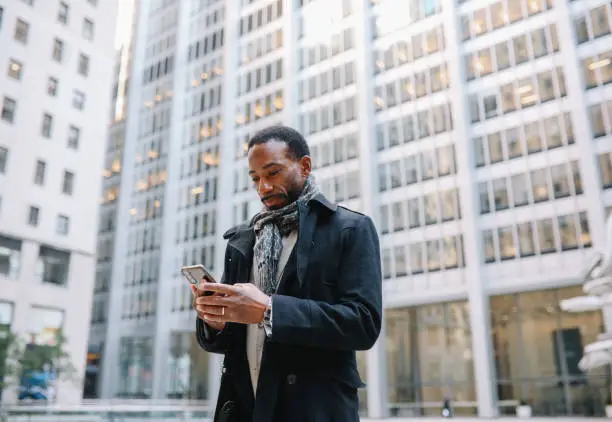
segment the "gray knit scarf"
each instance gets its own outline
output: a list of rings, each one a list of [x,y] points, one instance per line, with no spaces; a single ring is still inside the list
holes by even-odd
[[[277,275],[279,259],[283,248],[282,238],[298,228],[299,223],[298,210],[298,203],[308,203],[319,191],[315,184],[314,177],[310,175],[298,199],[282,208],[274,210],[270,210],[266,207],[252,219],[251,223],[256,235],[256,241],[254,247],[254,261],[253,276],[255,284],[258,288],[268,295],[274,293],[277,287],[278,281]]]

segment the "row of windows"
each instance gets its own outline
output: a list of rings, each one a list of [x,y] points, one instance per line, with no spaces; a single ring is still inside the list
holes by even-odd
[[[237,95],[243,95],[279,80],[283,77],[283,59],[279,58],[273,63],[268,63],[237,77]]]
[[[556,24],[551,24],[524,34],[517,35],[512,40],[506,40],[492,46],[489,46],[465,56],[466,76],[468,81],[510,68],[554,53],[559,51],[559,42],[557,31]]]
[[[381,252],[382,259],[383,279],[389,279],[392,277],[403,277],[409,275],[416,275],[466,267],[466,262],[464,254],[463,239],[463,235],[454,235],[452,236],[446,236],[442,238],[412,243],[405,245],[398,245],[392,248],[383,248]]]
[[[40,206],[31,205],[29,208],[26,219],[27,224],[32,227],[38,227],[40,223],[41,217],[42,212]],[[70,217],[61,213],[56,216],[56,228],[55,233],[61,235],[67,235],[69,232],[70,221]]]
[[[254,60],[261,58],[283,47],[283,29],[280,28],[259,37],[251,41],[245,46],[241,46],[239,49],[239,66],[247,64]]]
[[[60,2],[57,14],[57,21],[65,26],[69,25],[70,15],[70,8],[69,4],[64,1]],[[82,37],[87,40],[92,41],[94,36],[94,23],[91,19],[84,17],[82,23]]]
[[[12,79],[19,81],[22,80],[24,69],[23,63],[14,59],[10,59],[8,65],[7,76]],[[72,107],[81,111],[84,109],[86,96],[81,90],[74,89],[72,99]],[[59,81],[55,78],[49,76],[47,90],[48,95],[55,97],[57,94]]]
[[[520,109],[525,109],[555,99],[567,96],[563,67],[557,67],[553,70],[547,71],[511,82],[495,89],[494,92],[486,92],[470,95],[470,117],[472,123],[508,114]]]
[[[333,103],[320,106],[318,109],[300,113],[299,118],[299,127],[300,132],[308,135],[316,133],[353,121],[357,118],[357,110],[356,97],[354,96],[342,100],[334,101]]]
[[[540,13],[553,7],[553,0],[502,0],[492,4],[487,7],[480,9],[462,16],[462,27],[463,41],[495,31],[505,26],[513,24]]]
[[[155,289],[151,289],[144,292],[140,292],[136,293],[134,292],[123,295],[122,320],[128,320],[146,318],[148,318],[155,316],[157,291]]]
[[[459,194],[458,190],[454,188],[442,191],[438,191],[424,196],[415,197],[380,206],[381,226],[381,233],[384,234],[391,232],[396,232],[461,219],[461,210]]]
[[[610,17],[612,13],[612,5],[608,4],[605,4],[590,10],[583,16],[578,17],[574,21],[575,31],[577,44],[581,44],[591,40],[593,40],[611,33]]]
[[[320,142],[310,147],[312,160],[313,169],[323,168],[330,165],[344,162],[358,157],[359,153],[358,137],[358,133],[352,133],[341,137],[338,137]]]
[[[456,170],[454,144],[445,146],[425,151],[386,163],[381,163],[378,165],[379,187],[380,192],[430,180],[450,175],[455,174]]]
[[[145,228],[132,230],[128,236],[128,250],[127,252],[128,256],[136,255],[145,252],[159,250],[161,246],[161,239],[162,235],[161,231],[161,227],[143,227]]]
[[[191,105],[191,116],[195,116],[197,115],[220,107],[222,100],[222,87],[221,82],[215,86],[210,87],[208,90],[202,90],[199,94],[199,99],[197,93],[192,96]],[[190,113],[187,111],[187,116]]]
[[[223,123],[220,115],[218,114],[215,116],[203,117],[199,122],[193,123],[191,125],[189,138],[185,137],[183,139],[183,146],[187,146],[186,140],[189,140],[189,145],[193,145],[197,143],[201,143],[205,141],[209,141],[213,138],[221,135]]]
[[[174,55],[172,54],[159,60],[155,63],[145,68],[143,76],[143,85],[153,82],[163,77],[172,73],[174,65]]]
[[[4,97],[2,105],[2,109],[0,112],[0,120],[1,120],[7,123],[14,123],[17,113],[17,101],[9,97]],[[53,134],[54,122],[54,116],[48,113],[44,113],[42,119],[40,130],[41,135],[45,138],[51,138]],[[68,128],[68,132],[67,147],[73,149],[77,149],[81,135],[80,129],[76,126],[70,125]]]
[[[298,51],[298,69],[302,70],[327,60],[342,53],[350,50],[355,47],[355,31],[353,27],[349,27],[338,32],[334,33],[330,36],[330,40],[326,42],[322,41],[315,46],[301,46]]]
[[[443,0],[370,0],[373,5],[372,11],[375,16],[372,18],[373,32],[374,39],[391,33],[405,27],[409,27],[414,23],[428,18],[437,14],[442,10]]]
[[[335,90],[337,90],[355,83],[355,63],[351,61],[332,68],[317,75],[310,76],[307,80],[303,79],[298,82],[298,101],[300,104],[304,102],[324,95]]]
[[[360,195],[360,174],[356,171],[355,171],[344,174],[338,174],[331,178],[321,180],[321,189],[324,194],[331,202],[338,203],[348,200],[357,199]]]
[[[484,262],[489,263],[530,256],[541,255],[582,248],[592,247],[588,219],[585,211],[578,214],[572,214],[560,216],[553,218],[547,218],[491,229],[484,230],[482,233],[484,245]]]
[[[374,99],[377,112],[390,108],[445,90],[449,87],[449,81],[446,63],[412,74],[410,74],[399,79],[393,80],[375,88],[375,97]]]
[[[212,168],[218,167],[220,161],[219,156],[219,145],[215,145],[211,148],[208,148],[204,151],[197,151],[197,153],[189,154],[188,156],[181,159],[181,167],[180,176],[181,180],[206,172]]]
[[[331,2],[323,0],[310,0],[305,4],[298,4],[298,8],[302,8],[299,18],[297,32],[298,40],[302,40],[305,36],[309,39],[305,42],[316,42],[321,39],[321,27],[335,28],[343,25],[341,21],[353,15],[353,0],[342,0]],[[300,3],[305,3],[300,0]]]
[[[207,57],[206,60],[202,60],[200,65],[197,65],[192,68],[193,79],[186,78],[186,85],[185,89],[197,89],[204,86],[208,83],[210,83],[221,77],[224,73],[223,64],[223,56],[218,56],[216,57]]]
[[[377,124],[377,148],[379,151],[409,142],[450,131],[453,129],[452,109],[449,103],[445,103],[431,108],[431,109],[418,112],[412,115],[407,115],[381,123]]]
[[[182,255],[182,264],[175,266],[176,270],[175,276],[176,274],[177,276],[181,266],[185,266],[192,265],[202,264],[212,271],[214,271],[215,263],[215,245],[213,244],[211,245],[192,248],[191,251],[183,250]]]
[[[283,13],[283,0],[277,0],[276,2],[268,4],[265,8],[261,8],[245,17],[240,20],[239,29],[239,34],[241,37],[250,33],[282,17]]]
[[[163,131],[170,128],[170,121],[172,110],[167,104],[166,106],[157,108],[147,113],[140,118],[139,131],[139,138],[144,138]]]
[[[373,56],[374,63],[373,74],[379,74],[398,66],[398,67],[418,60],[444,50],[446,45],[445,38],[442,26],[437,26],[424,33],[418,33],[411,36],[406,40],[402,39],[396,41],[387,47],[376,47]]]
[[[44,186],[47,173],[47,165],[45,161],[41,160],[37,160],[34,173],[33,184],[40,186]],[[75,180],[74,182],[75,177],[74,173],[70,171],[64,170],[62,179],[61,188],[61,192],[66,195],[72,195],[74,188]]]
[[[505,210],[512,206],[516,207],[530,205],[583,193],[582,179],[578,162],[574,161],[533,170],[479,183],[480,207],[481,214],[485,214],[494,210],[499,211]]]
[[[218,181],[217,177],[208,177],[200,185],[192,186],[180,189],[178,193],[179,197],[178,209],[188,208],[192,206],[197,206],[201,204],[206,204],[214,201],[217,199],[218,185]]]
[[[224,29],[222,28],[204,37],[203,40],[190,44],[188,48],[188,57],[187,61],[188,63],[210,53],[212,53],[222,48],[224,44]]]
[[[185,217],[183,224],[179,221],[177,221],[176,230],[176,243],[187,242],[203,238],[210,235],[214,235],[216,231],[216,210],[213,209],[212,211],[204,212],[200,215],[197,215]]]
[[[546,150],[550,150],[575,143],[571,116],[569,112],[541,119],[479,137],[473,139],[475,151],[475,167],[480,167],[510,160]]]
[[[265,117],[276,114],[282,111],[284,107],[283,94],[283,90],[278,90],[273,94],[268,94],[263,98],[259,98],[254,101],[249,101],[243,104],[237,112],[236,123],[237,127],[251,123]]]

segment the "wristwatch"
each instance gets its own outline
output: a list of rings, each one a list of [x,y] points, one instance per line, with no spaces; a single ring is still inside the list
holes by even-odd
[[[269,297],[269,301],[267,306],[264,312],[264,317],[260,327],[261,328],[263,327],[267,337],[271,336],[272,330],[272,299],[273,298]]]

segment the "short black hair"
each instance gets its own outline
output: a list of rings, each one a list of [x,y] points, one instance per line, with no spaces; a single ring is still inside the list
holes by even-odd
[[[310,156],[310,149],[304,137],[299,132],[292,128],[285,126],[278,125],[274,126],[268,127],[257,132],[251,137],[248,143],[248,149],[250,150],[254,145],[263,144],[269,141],[274,140],[285,142],[287,145],[290,153],[294,159],[298,160],[305,156]]]

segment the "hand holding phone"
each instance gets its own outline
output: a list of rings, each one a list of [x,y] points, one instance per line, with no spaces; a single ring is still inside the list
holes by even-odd
[[[205,280],[210,283],[215,283],[217,282],[210,272],[202,265],[198,265],[181,267],[181,271],[182,275],[190,282],[190,284],[196,287],[199,285],[200,281]],[[205,292],[204,295],[208,296],[213,294],[213,292]]]

